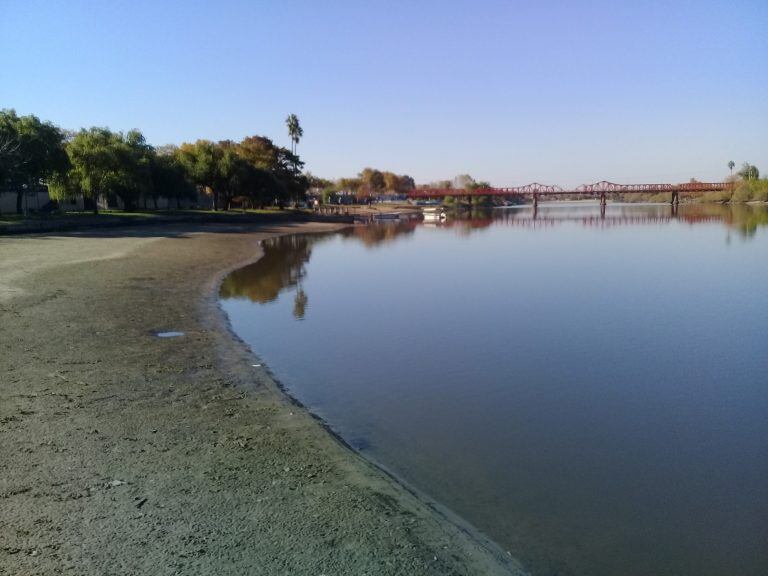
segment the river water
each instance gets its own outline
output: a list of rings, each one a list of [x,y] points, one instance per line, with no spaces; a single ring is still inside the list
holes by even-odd
[[[758,207],[692,206],[610,205],[602,217],[598,205],[559,204],[550,206],[501,209],[451,218],[443,225],[408,222],[355,228],[337,234],[283,237],[265,243],[263,259],[228,276],[221,288],[221,301],[235,331],[254,349],[292,394],[329,423],[349,443],[473,524],[523,563],[533,575],[768,575],[768,211]]]

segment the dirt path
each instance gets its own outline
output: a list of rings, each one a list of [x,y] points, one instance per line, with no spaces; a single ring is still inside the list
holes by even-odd
[[[258,240],[277,233],[331,229],[328,224],[241,228],[207,225],[156,229],[114,230],[58,236],[0,238],[0,575],[54,574],[101,575],[244,574],[252,575],[507,574],[515,566],[468,536],[334,439],[319,423],[284,397],[257,367],[246,348],[231,335],[216,304],[215,289],[224,271],[259,256]],[[179,339],[159,339],[152,333],[168,329],[187,333]]]

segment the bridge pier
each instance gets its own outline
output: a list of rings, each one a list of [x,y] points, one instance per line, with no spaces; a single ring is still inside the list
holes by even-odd
[[[671,203],[673,205],[678,205],[679,203],[679,193],[678,191],[674,191],[672,192]]]
[[[534,193],[533,196],[533,205],[534,209],[537,209],[538,207],[538,194]]]
[[[607,204],[607,200],[605,192],[602,192],[600,195],[600,205],[603,209]]]

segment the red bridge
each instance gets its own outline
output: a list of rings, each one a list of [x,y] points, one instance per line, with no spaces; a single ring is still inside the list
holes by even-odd
[[[407,194],[410,199],[438,199],[448,197],[458,197],[467,198],[471,204],[472,197],[489,196],[514,197],[524,196],[532,198],[534,205],[538,205],[538,200],[543,197],[568,196],[576,196],[599,197],[602,205],[606,204],[607,194],[648,194],[669,193],[671,203],[679,203],[679,193],[697,193],[726,190],[734,185],[730,182],[692,182],[680,184],[617,184],[605,181],[592,184],[581,185],[572,189],[564,189],[558,186],[534,183],[523,186],[506,188],[480,188],[471,190],[443,188],[430,188],[414,189]]]

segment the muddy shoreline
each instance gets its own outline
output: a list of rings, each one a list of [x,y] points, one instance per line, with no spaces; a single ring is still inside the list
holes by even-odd
[[[283,393],[243,342],[233,335],[217,298],[217,286],[228,272],[260,257],[258,241],[277,234],[331,230],[338,225],[314,223],[253,225],[187,224],[0,239],[1,386],[0,425],[0,574],[62,574],[150,573],[157,574],[515,574],[517,565],[487,542],[483,542],[350,449],[320,421]],[[186,336],[162,340],[154,332],[179,329]]]

